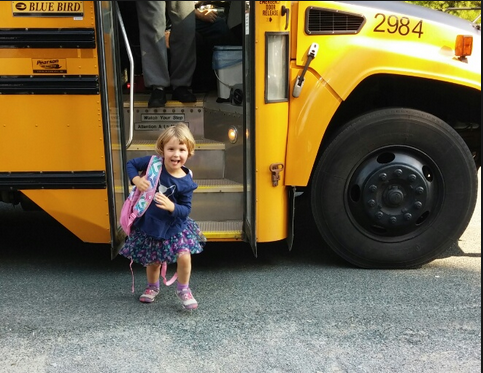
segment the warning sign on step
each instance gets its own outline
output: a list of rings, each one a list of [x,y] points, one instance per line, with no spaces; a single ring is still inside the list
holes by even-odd
[[[146,122],[184,122],[185,120],[185,115],[183,114],[143,114],[141,117],[141,121]]]

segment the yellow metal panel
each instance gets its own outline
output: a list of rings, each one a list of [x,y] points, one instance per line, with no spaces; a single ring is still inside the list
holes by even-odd
[[[84,14],[83,1],[74,1],[11,1],[13,14],[18,17],[27,16],[45,16],[82,17]]]
[[[0,121],[0,171],[13,171],[17,172],[28,171],[98,171],[105,170],[105,160],[100,97],[95,95],[0,95],[0,106],[2,110]]]
[[[288,139],[286,164],[285,179],[286,185],[306,186],[308,182],[322,139],[329,124],[335,112],[341,103],[341,99],[335,94],[324,80],[312,74],[306,74],[303,88],[298,98],[291,98],[290,115],[290,125]],[[301,70],[292,70],[293,75],[291,81],[295,80],[296,76],[300,74]]]
[[[47,28],[59,29],[64,28],[95,28],[95,22],[93,2],[72,1],[60,2],[19,2],[1,1],[0,6],[0,28],[36,29]],[[45,71],[50,74],[93,75],[98,74],[97,54],[96,49],[30,48],[6,48],[0,50],[0,70],[3,75],[42,75],[42,69],[37,68],[40,61],[56,63],[63,66],[56,72],[51,70]],[[15,8],[23,4],[29,9],[69,9],[76,9],[80,6],[83,11],[84,17],[74,16],[57,17],[58,12],[42,14],[42,12],[33,12],[34,16],[21,16],[22,11],[15,13]],[[60,7],[53,3],[63,3]]]
[[[353,3],[347,4],[343,3],[303,1],[298,3],[298,33],[296,64],[302,66],[305,60],[308,47],[314,42],[319,43],[319,56],[311,64],[311,68],[319,73],[331,86],[342,99],[346,99],[358,84],[369,76],[382,73],[397,74],[434,79],[466,85],[481,90],[481,61],[469,61],[472,63],[464,63],[454,58],[455,35],[453,28],[415,17],[399,14],[393,15],[375,8],[365,8],[362,1],[360,6]],[[312,6],[365,15],[366,23],[358,35],[307,35],[304,30],[306,9]],[[402,25],[398,32],[377,32],[376,29],[388,28],[388,24],[381,26],[383,14],[387,18],[392,17],[405,17],[407,23]],[[420,21],[422,22],[422,34],[416,32]]]
[[[84,16],[80,16],[75,12],[69,15],[61,9],[57,7],[58,12],[49,12],[47,3],[61,3],[57,2],[37,1],[33,2],[25,1],[22,2],[0,1],[0,27],[5,28],[26,28],[30,27],[41,28],[77,28],[94,27],[95,19],[93,1],[67,1],[62,3],[82,3]],[[35,11],[35,6],[33,16],[23,16],[16,8],[17,3],[23,3],[29,6],[25,11],[26,13],[30,7],[30,3],[40,3],[37,7],[39,11]],[[61,14],[67,14],[64,16],[58,16]],[[40,11],[42,9],[42,2],[44,11]]]
[[[257,62],[257,70],[255,74],[256,100],[256,141],[256,190],[257,242],[271,242],[287,238],[287,193],[284,182],[284,172],[282,172],[278,186],[274,187],[272,183],[271,173],[269,168],[272,163],[285,163],[285,157],[287,137],[288,115],[288,102],[266,104],[264,100],[265,88],[265,32],[285,31],[285,17],[281,15],[281,6],[289,7],[290,2],[282,1],[278,2],[256,2],[255,9],[255,21],[257,25],[255,58]]]
[[[46,49],[24,48],[22,49],[0,49],[0,70],[3,75],[66,75],[98,75],[98,70],[97,57],[95,49],[82,49],[77,50],[73,49]],[[60,64],[63,69],[53,70],[42,70],[39,66],[42,62],[49,63]]]
[[[25,190],[23,193],[80,239],[85,242],[94,243],[110,243],[109,211],[107,197],[107,189],[100,190]]]

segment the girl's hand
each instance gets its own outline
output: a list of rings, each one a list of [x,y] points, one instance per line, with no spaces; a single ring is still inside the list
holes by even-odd
[[[167,211],[172,212],[174,211],[175,207],[174,203],[167,197],[163,194],[159,192],[155,194],[154,200],[157,207]]]
[[[150,182],[148,181],[146,176],[141,177],[137,176],[132,179],[132,183],[137,187],[140,192],[144,192],[148,190],[151,186]]]

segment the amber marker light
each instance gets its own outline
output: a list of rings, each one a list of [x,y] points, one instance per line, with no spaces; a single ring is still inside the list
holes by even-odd
[[[468,56],[471,56],[473,44],[473,36],[457,35],[456,41],[455,44],[455,56],[459,58],[459,59],[463,59]]]

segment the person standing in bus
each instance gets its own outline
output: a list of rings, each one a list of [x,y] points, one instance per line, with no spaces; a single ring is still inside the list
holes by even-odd
[[[144,82],[146,87],[151,87],[152,91],[148,103],[148,107],[164,107],[167,101],[165,89],[170,86],[173,88],[172,99],[185,103],[197,101],[196,96],[189,90],[196,65],[195,17],[193,1],[136,1],[136,6],[138,18],[140,43]],[[168,52],[165,34],[166,28],[166,15],[172,23],[169,39],[170,62],[168,67]]]
[[[160,290],[160,272],[163,262],[170,263],[177,262],[177,274],[178,278],[176,294],[180,300],[184,309],[191,310],[198,308],[198,304],[193,296],[189,286],[189,282],[191,274],[191,254],[196,254],[202,252],[205,238],[196,222],[189,217],[193,192],[198,186],[193,180],[191,171],[184,166],[187,160],[194,154],[195,140],[187,125],[179,123],[166,129],[158,137],[156,144],[156,152],[163,160],[161,172],[153,201],[142,216],[134,221],[129,235],[119,254],[146,267],[147,286],[139,300],[144,303],[152,303]],[[139,177],[147,168],[152,156],[145,156],[129,160],[126,167],[129,178],[134,185],[142,192],[146,191],[152,186],[145,176]]]

